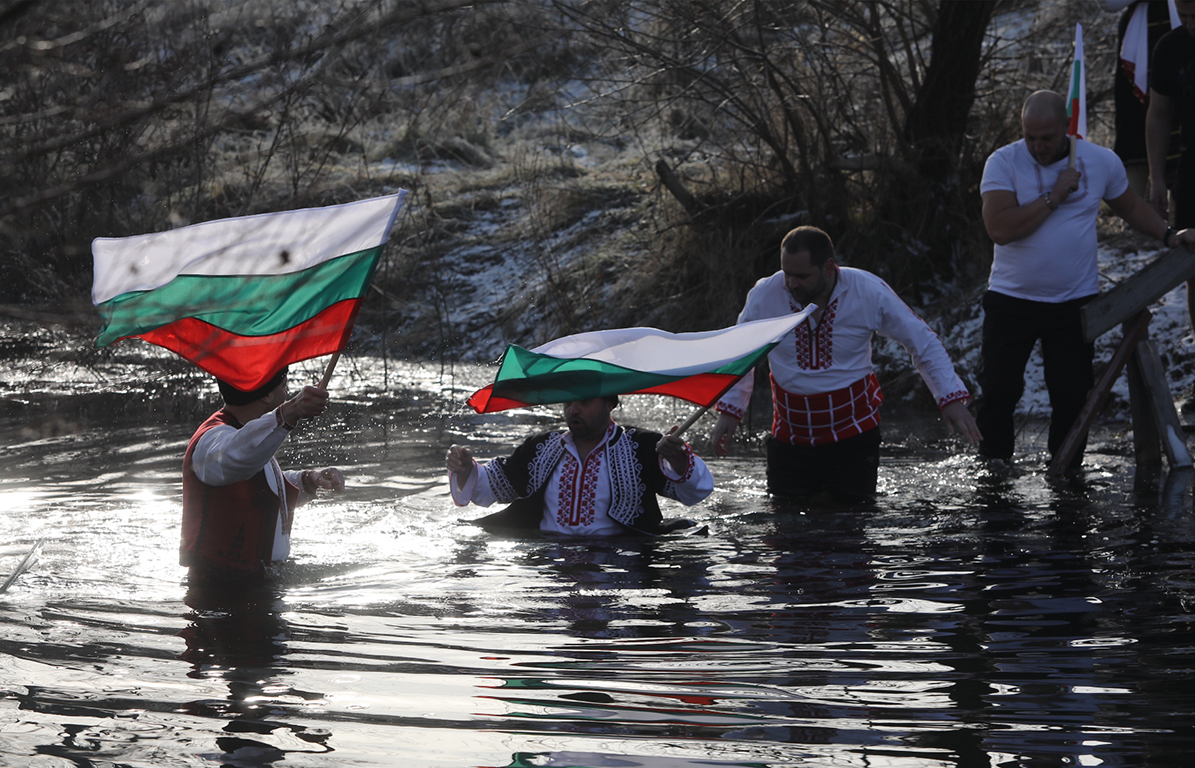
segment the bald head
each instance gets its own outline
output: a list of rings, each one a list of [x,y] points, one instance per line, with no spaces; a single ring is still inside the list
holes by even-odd
[[[1024,102],[1021,116],[1023,124],[1027,121],[1042,122],[1053,122],[1060,125],[1065,129],[1069,122],[1066,109],[1066,103],[1062,96],[1052,91],[1043,90],[1032,93]]]
[[[1068,154],[1069,140],[1066,136],[1069,124],[1064,99],[1057,93],[1050,91],[1037,91],[1029,96],[1024,103],[1022,113],[1023,136],[1028,150],[1039,164],[1046,166],[1058,161]]]

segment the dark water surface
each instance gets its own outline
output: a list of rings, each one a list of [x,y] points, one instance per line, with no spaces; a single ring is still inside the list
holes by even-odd
[[[473,418],[459,407],[472,385],[433,369],[342,360],[328,419],[298,431],[282,454],[285,466],[338,464],[349,474],[349,492],[303,507],[295,520],[294,556],[269,589],[222,602],[188,592],[177,560],[181,455],[193,428],[214,408],[214,392],[188,397],[192,379],[121,370],[10,368],[0,403],[0,583],[43,538],[40,556],[0,599],[0,764],[7,766],[884,766],[1139,766],[1195,764],[1194,526],[1191,473],[1138,473],[1127,432],[1108,429],[1097,435],[1083,476],[1048,482],[1033,446],[1010,472],[993,472],[955,447],[938,424],[888,420],[881,498],[869,509],[782,505],[767,499],[757,447],[740,445],[737,457],[712,463],[718,489],[710,500],[686,513],[708,526],[708,536],[593,541],[500,538],[458,521],[482,514],[452,506],[440,467],[446,445],[467,440],[486,459],[555,422],[549,410]],[[686,417],[689,407],[658,398],[625,398],[620,420],[659,430]],[[692,436],[704,440],[713,421],[707,415]]]

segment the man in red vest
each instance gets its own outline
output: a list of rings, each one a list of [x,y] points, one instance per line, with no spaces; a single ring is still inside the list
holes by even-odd
[[[285,559],[289,555],[291,526],[295,508],[321,490],[344,491],[344,474],[336,468],[284,472],[273,455],[300,420],[316,417],[327,409],[328,392],[309,385],[287,400],[287,371],[284,367],[269,382],[253,392],[244,392],[223,381],[218,382],[225,405],[202,424],[191,438],[183,462],[183,513],[180,564],[189,567],[191,581],[239,581],[264,577],[268,565]]]

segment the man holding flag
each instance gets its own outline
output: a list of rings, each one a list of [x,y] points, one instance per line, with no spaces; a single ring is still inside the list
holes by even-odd
[[[134,337],[170,350],[216,377],[226,405],[202,424],[188,443],[183,470],[184,501],[180,563],[190,567],[192,579],[240,583],[263,576],[267,565],[288,556],[291,523],[301,490],[311,497],[320,489],[343,490],[344,478],[338,469],[283,473],[273,454],[300,420],[323,414],[329,397],[326,388],[334,364],[348,340],[380,256],[407,191],[343,204],[209,221],[163,232],[119,238],[97,238],[92,245],[94,261],[93,300],[105,324],[96,342],[101,346]],[[288,401],[286,389],[287,365],[327,354],[332,356],[319,387],[308,386]]]
[[[1195,242],[1195,230],[1173,231],[1147,202],[1130,189],[1122,161],[1110,150],[1080,139],[1085,128],[1081,98],[1072,99],[1072,115],[1068,116],[1066,100],[1052,91],[1037,91],[1025,100],[1021,115],[1023,139],[996,150],[987,160],[981,184],[982,214],[986,230],[995,243],[988,290],[983,298],[984,318],[977,422],[983,435],[979,452],[988,459],[1010,460],[1015,450],[1014,411],[1024,389],[1024,369],[1036,342],[1041,339],[1046,382],[1052,410],[1047,449],[1055,455],[1081,411],[1094,379],[1094,345],[1084,340],[1080,308],[1098,293],[1097,217],[1102,200],[1131,227],[1162,242],[1167,248]],[[1077,468],[1083,459],[1081,448],[1070,467]]]
[[[465,446],[452,445],[445,456],[453,500],[461,507],[471,503],[486,507],[495,502],[510,504],[505,509],[476,521],[482,527],[528,529],[567,535],[608,536],[626,532],[660,534],[693,525],[684,519],[663,520],[656,496],[661,495],[691,506],[706,498],[713,491],[713,479],[706,465],[676,433],[676,426],[666,435],[616,425],[610,415],[620,401],[616,395],[563,403],[563,414],[568,430],[539,434],[528,439],[510,456],[479,465]]]
[[[232,583],[239,584],[264,577],[268,565],[284,560],[289,556],[291,528],[296,507],[323,490],[344,491],[344,474],[338,468],[283,472],[274,455],[300,421],[321,415],[327,408],[328,394],[324,389],[309,385],[287,400],[287,368],[282,368],[261,387],[247,392],[221,380],[217,382],[226,405],[202,423],[190,440],[183,462],[183,511],[180,564],[189,567],[190,584]]]
[[[952,430],[974,444],[980,435],[966,406],[970,398],[938,336],[878,277],[863,270],[837,266],[832,239],[818,227],[804,226],[790,231],[781,243],[780,271],[758,281],[749,293],[738,324],[803,313],[808,315],[769,352],[774,414],[772,432],[767,444],[767,485],[770,493],[804,499],[824,491],[839,500],[854,503],[869,500],[876,492],[881,437],[879,407],[884,399],[871,360],[871,343],[876,334],[897,340],[908,350]],[[726,455],[732,436],[749,403],[754,381],[747,375],[716,404],[720,414],[710,442],[717,455]]]

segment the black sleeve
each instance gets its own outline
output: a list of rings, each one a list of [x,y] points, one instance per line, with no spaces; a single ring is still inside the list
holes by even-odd
[[[531,465],[539,448],[548,438],[550,434],[540,434],[528,439],[516,449],[510,457],[493,459],[488,469],[491,474],[491,487],[498,502],[510,502],[516,499],[529,497],[535,490],[531,485]]]
[[[1163,36],[1158,42],[1151,55],[1149,74],[1149,87],[1160,94],[1172,98],[1177,97],[1180,92],[1180,83],[1178,83],[1179,63],[1175,58],[1181,54],[1183,40],[1176,35],[1187,35],[1184,29],[1178,28]]]

